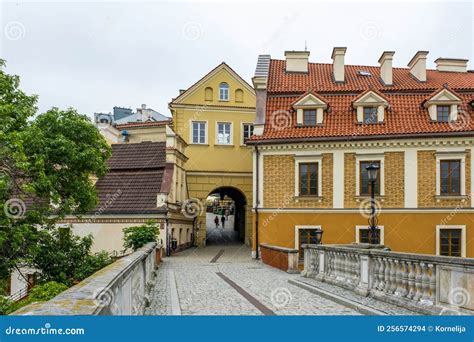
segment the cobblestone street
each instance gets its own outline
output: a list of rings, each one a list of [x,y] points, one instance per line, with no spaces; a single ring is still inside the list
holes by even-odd
[[[165,259],[158,270],[157,283],[152,293],[151,304],[146,313],[148,315],[168,315],[172,314],[193,315],[345,315],[361,315],[358,311],[351,309],[319,296],[287,282],[291,279],[301,279],[300,275],[292,275],[270,267],[250,258],[250,251],[248,247],[241,245],[227,245],[225,246],[209,246],[205,248],[194,248]]]

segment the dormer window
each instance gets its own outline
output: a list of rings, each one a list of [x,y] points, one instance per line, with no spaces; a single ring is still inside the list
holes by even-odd
[[[462,101],[460,97],[455,93],[447,88],[443,88],[436,92],[429,98],[424,102],[424,107],[428,109],[429,114],[431,121],[436,122],[453,122],[457,120],[458,108]]]
[[[381,94],[373,90],[369,90],[359,95],[353,103],[353,107],[357,110],[357,122],[361,124],[373,124],[380,123],[384,122],[385,118],[385,111],[389,104],[387,98]]]
[[[364,124],[373,124],[377,123],[377,107],[364,107],[364,118],[363,120]]]
[[[437,121],[440,122],[449,122],[450,116],[450,106],[444,105],[437,105]]]
[[[315,126],[317,121],[317,110],[315,109],[304,109],[303,112],[303,125],[306,126]]]
[[[323,98],[316,94],[311,92],[308,92],[303,95],[292,104],[292,107],[296,110],[297,116],[297,126],[315,126],[322,125],[324,120],[324,112],[328,107],[327,103]]]

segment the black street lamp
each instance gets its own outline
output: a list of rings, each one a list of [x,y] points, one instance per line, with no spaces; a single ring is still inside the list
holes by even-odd
[[[368,175],[368,179],[371,185],[371,210],[369,220],[369,230],[370,234],[369,241],[372,245],[377,243],[377,230],[378,232],[377,224],[378,222],[376,214],[375,197],[375,183],[378,177],[379,165],[372,163],[366,168]]]
[[[322,240],[323,230],[321,229],[316,229],[315,235],[316,235],[317,244],[322,244]]]

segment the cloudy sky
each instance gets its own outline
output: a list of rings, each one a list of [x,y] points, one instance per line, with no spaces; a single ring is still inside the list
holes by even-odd
[[[284,50],[301,50],[307,44],[312,62],[331,62],[330,56],[333,46],[347,46],[346,64],[376,65],[379,57],[384,50],[395,50],[394,65],[404,67],[417,50],[429,50],[429,67],[434,67],[433,61],[438,57],[470,58],[469,69],[474,69],[473,52],[473,6],[471,2],[425,2],[388,3],[374,2],[362,3],[350,2],[314,3],[241,1],[237,2],[170,2],[149,1],[144,3],[120,2],[105,2],[48,3],[15,1],[0,4],[0,58],[7,60],[7,72],[20,75],[23,89],[28,93],[39,95],[39,110],[44,111],[53,106],[62,108],[73,107],[88,115],[98,111],[111,111],[114,105],[135,108],[143,103],[169,116],[167,104],[180,90],[188,87],[219,63],[225,61],[249,82],[254,71],[258,54],[269,53],[274,58],[283,58]]]

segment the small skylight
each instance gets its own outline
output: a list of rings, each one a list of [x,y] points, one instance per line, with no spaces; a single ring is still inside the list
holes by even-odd
[[[372,74],[368,71],[363,70],[359,70],[357,71],[358,75],[365,76],[372,76]]]

